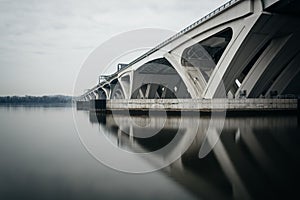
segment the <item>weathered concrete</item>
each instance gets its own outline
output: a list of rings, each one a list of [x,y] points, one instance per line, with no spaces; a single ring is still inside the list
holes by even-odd
[[[76,101],[76,109],[79,110],[89,110],[90,106],[90,102],[88,101]]]
[[[218,111],[257,111],[278,111],[282,110],[287,111],[297,111],[297,99],[132,99],[130,100],[119,99],[115,100],[107,100],[106,110],[131,110],[142,111],[146,110],[161,111],[198,111],[203,112]]]

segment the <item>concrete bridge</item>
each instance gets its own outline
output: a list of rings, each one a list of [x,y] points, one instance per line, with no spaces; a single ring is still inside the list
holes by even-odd
[[[241,98],[289,98],[298,96],[300,80],[300,14],[300,2],[296,0],[232,0],[215,10],[131,62],[127,65],[121,64],[115,68],[119,70],[113,74],[100,77],[99,84],[88,90],[75,100],[79,101],[87,101],[96,99],[204,99],[225,98],[230,99]]]

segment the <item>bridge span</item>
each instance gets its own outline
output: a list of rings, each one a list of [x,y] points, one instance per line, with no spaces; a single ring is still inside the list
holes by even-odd
[[[112,100],[119,99],[129,100],[134,99],[179,99],[206,100],[221,98],[225,99],[270,98],[297,98],[300,93],[300,14],[300,2],[296,0],[231,0],[147,52],[126,65],[121,64],[117,67],[118,71],[110,75],[101,75],[99,83],[75,99],[79,102],[87,102],[91,100],[100,99]]]

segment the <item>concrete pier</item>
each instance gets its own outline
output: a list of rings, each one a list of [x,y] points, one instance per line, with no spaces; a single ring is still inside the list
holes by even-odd
[[[297,99],[213,99],[209,100],[205,99],[145,99],[140,100],[107,100],[107,110],[122,110],[126,109],[133,110],[145,110],[170,111],[198,111],[202,112],[221,111],[253,111],[297,111],[298,103]]]
[[[277,111],[291,111],[297,113],[299,102],[297,99],[263,99],[258,99],[192,99],[134,99],[126,100],[122,99],[106,100],[92,100],[88,102],[77,102],[77,109],[85,109],[93,111],[122,111],[126,110],[137,111],[159,111],[178,112],[183,111],[194,112],[192,111],[199,112],[224,111],[231,112],[247,112],[251,111],[258,112],[266,111],[264,112]]]
[[[108,100],[102,99],[98,99],[96,100],[90,100],[89,103],[90,101],[89,106],[89,110],[92,111],[106,111],[106,101]]]
[[[90,106],[90,102],[88,101],[76,101],[76,109],[79,110],[89,110]]]

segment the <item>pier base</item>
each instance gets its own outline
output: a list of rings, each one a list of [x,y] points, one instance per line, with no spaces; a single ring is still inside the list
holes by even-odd
[[[294,113],[300,115],[300,101],[297,99],[132,99],[128,100],[124,99],[111,99],[107,100],[103,99],[97,99],[99,100],[81,101],[76,101],[77,110],[89,110],[95,112],[101,112],[124,111],[129,110],[133,112],[139,113],[151,111],[162,112],[198,112],[208,113],[215,112],[238,113],[246,113],[244,114],[256,113],[260,114],[277,112],[282,114],[287,113]]]
[[[79,110],[89,110],[90,106],[90,102],[88,101],[76,101],[76,109]]]
[[[106,104],[106,109],[112,111],[116,110],[147,111],[147,110],[156,111],[183,112],[182,111],[210,112],[214,111],[239,112],[259,112],[280,111],[297,112],[298,106],[299,103],[297,99],[132,99],[128,100],[120,99],[115,99],[113,100],[107,100]]]
[[[105,99],[97,99],[95,100],[90,100],[89,107],[90,111],[105,112],[106,110],[106,104],[107,100]]]

